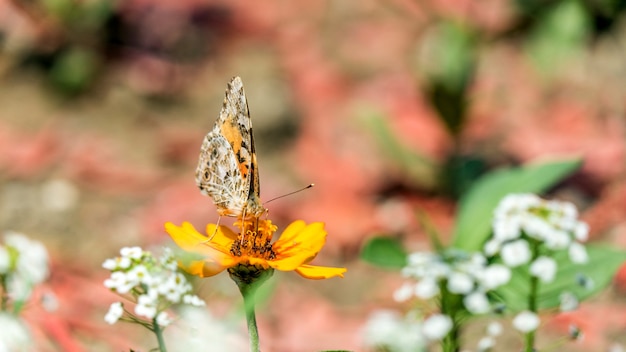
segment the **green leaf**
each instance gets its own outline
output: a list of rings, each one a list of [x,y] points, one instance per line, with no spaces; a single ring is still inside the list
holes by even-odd
[[[626,251],[598,245],[586,245],[589,256],[589,262],[585,264],[575,264],[570,261],[566,250],[559,252],[553,257],[557,262],[558,271],[555,280],[549,284],[539,283],[538,309],[548,309],[558,307],[560,303],[560,295],[564,292],[571,292],[581,301],[588,298],[607,287],[611,282],[617,270],[626,260]],[[517,312],[528,308],[529,282],[528,265],[514,271],[510,282],[496,291],[500,299],[506,303],[508,309],[512,312]],[[587,277],[593,281],[592,287],[583,287],[577,279],[581,277]]]
[[[493,211],[502,198],[508,194],[515,193],[542,193],[572,173],[580,167],[582,161],[578,158],[565,160],[528,164],[520,168],[513,168],[498,170],[488,174],[479,179],[460,201],[456,224],[453,236],[452,246],[469,251],[480,250],[483,244],[491,232],[491,224]]]
[[[49,73],[52,81],[58,87],[68,94],[74,94],[79,93],[85,89],[93,80],[97,72],[98,64],[98,59],[94,53],[85,48],[73,47],[61,53],[54,63]]]
[[[381,237],[374,237],[367,242],[361,252],[361,258],[368,263],[382,267],[395,269],[406,266],[407,260],[407,254],[402,245],[397,239],[389,237]]]
[[[425,89],[430,102],[438,113],[439,118],[452,136],[458,136],[462,130],[466,120],[467,101],[468,97],[467,91],[472,81],[476,67],[477,47],[476,35],[470,28],[453,21],[446,21],[437,26],[432,33],[432,37],[425,40],[426,44],[424,52],[421,56],[420,72],[424,72],[427,77]]]
[[[361,116],[360,120],[376,139],[378,145],[381,150],[390,160],[394,162],[407,177],[407,182],[419,188],[432,189],[437,185],[437,168],[433,161],[424,156],[419,154],[402,144],[389,126],[388,119],[379,114],[370,112],[363,112]]]
[[[585,43],[591,30],[591,21],[590,17],[581,1],[575,0],[568,0],[560,2],[542,16],[533,31],[526,46],[527,52],[538,69],[543,73],[548,75],[552,74],[565,63],[572,58],[580,57]]]

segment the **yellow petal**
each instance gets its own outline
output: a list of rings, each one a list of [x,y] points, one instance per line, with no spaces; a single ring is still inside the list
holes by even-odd
[[[288,226],[280,237],[273,246],[273,248],[279,259],[290,257],[302,257],[302,260],[310,260],[314,258],[324,246],[327,232],[324,229],[324,224],[320,222],[313,223],[306,225],[303,221],[299,220],[294,222]]]
[[[181,264],[181,267],[187,272],[192,275],[202,277],[206,277],[213,276],[223,271],[226,267],[222,266],[217,263],[209,263],[205,261],[193,261],[188,264]]]
[[[338,276],[343,278],[343,274],[348,270],[346,268],[328,267],[317,266],[307,265],[303,265],[296,269],[297,273],[306,278],[316,280],[325,279],[333,277]]]
[[[179,227],[168,221],[165,225],[166,231],[179,247],[186,251],[190,251],[195,253],[202,254],[209,250],[207,246],[198,246],[207,242],[209,238],[201,234],[189,223],[185,222]]]
[[[207,262],[214,262],[226,267],[234,261],[229,251],[229,248],[225,248],[218,243],[214,243],[207,237],[201,234],[188,222],[185,222],[179,227],[169,222],[165,226],[166,231],[178,246],[185,251],[198,254],[204,257]],[[227,237],[223,232],[223,229],[221,225],[215,237]]]
[[[225,226],[221,226],[216,230],[217,225],[213,224],[208,224],[206,228],[206,232],[208,236],[211,240],[212,246],[218,248],[224,252],[228,252],[237,236],[231,229]]]

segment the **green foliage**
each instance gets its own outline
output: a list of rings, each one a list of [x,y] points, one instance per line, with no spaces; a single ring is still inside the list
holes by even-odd
[[[466,119],[467,97],[467,90],[473,78],[476,65],[476,42],[473,32],[468,28],[453,22],[445,22],[439,27],[431,45],[424,64],[424,69],[428,74],[426,89],[431,103],[437,111],[438,115],[450,134],[455,137],[459,135],[464,125]]]
[[[74,48],[63,52],[54,63],[50,73],[50,77],[53,83],[65,93],[70,94],[79,93],[91,83],[97,72],[98,60],[93,52],[79,48]]]
[[[542,193],[578,169],[581,164],[580,158],[565,160],[528,164],[522,167],[498,170],[486,175],[479,179],[465,196],[460,200],[456,224],[453,235],[452,246],[469,251],[480,250],[483,244],[490,234],[491,230],[492,213],[499,202],[505,195],[512,193]]]
[[[441,170],[441,175],[440,179],[441,185],[445,193],[457,199],[464,195],[487,169],[487,162],[479,157],[471,155],[465,155],[458,154],[450,156],[444,165]]]
[[[361,259],[371,264],[386,268],[398,269],[404,267],[407,263],[407,254],[401,243],[395,238],[379,236],[381,237],[374,237],[367,242],[361,252]]]
[[[564,292],[571,292],[581,301],[597,293],[609,285],[616,271],[626,260],[626,251],[603,246],[586,245],[589,256],[589,262],[585,264],[574,264],[569,259],[566,251],[559,252],[553,257],[557,262],[558,270],[554,281],[548,284],[540,283],[537,300],[539,309],[546,309],[557,308],[560,303],[559,297]],[[514,312],[520,311],[528,308],[528,298],[530,294],[528,265],[513,270],[511,281],[507,284],[497,289],[498,298],[506,304],[507,310]],[[589,278],[594,283],[587,287],[578,282],[581,277]]]
[[[527,52],[538,69],[545,74],[551,73],[569,59],[582,55],[582,51],[591,30],[589,14],[579,0],[569,0],[560,2],[544,13],[530,35],[526,46]]]
[[[369,113],[360,119],[367,129],[372,133],[383,153],[407,175],[406,181],[417,187],[430,189],[434,188],[437,182],[436,175],[436,167],[432,160],[411,150],[402,144],[390,127],[387,119],[379,114]]]

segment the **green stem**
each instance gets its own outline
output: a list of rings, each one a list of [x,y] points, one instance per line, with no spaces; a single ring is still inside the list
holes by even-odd
[[[260,352],[260,347],[258,330],[255,313],[255,297],[253,289],[247,290],[240,287],[241,291],[244,300],[244,304],[250,343],[250,352]]]
[[[267,269],[250,265],[245,265],[241,264],[228,270],[230,276],[237,285],[243,298],[250,342],[250,352],[260,352],[260,346],[259,337],[255,313],[255,294],[257,290],[273,273],[273,269]]]
[[[458,352],[460,349],[460,344],[459,339],[461,326],[457,318],[456,313],[458,311],[459,301],[459,297],[453,294],[447,290],[447,284],[441,282],[440,286],[441,296],[441,313],[448,316],[452,319],[453,326],[449,333],[445,337],[442,342],[442,348],[443,352]]]
[[[155,334],[157,338],[160,352],[167,352],[164,339],[163,336],[163,330],[159,325],[157,322],[156,317],[152,320],[153,327],[153,331]]]
[[[528,310],[534,313],[537,313],[537,298],[539,286],[539,279],[531,274],[529,283],[530,289],[528,300]],[[534,347],[535,343],[535,331],[530,331],[525,336],[525,352],[531,352],[535,351]],[[531,262],[534,262],[539,256],[539,242],[531,242],[532,250],[532,257]]]
[[[2,288],[2,295],[0,305],[0,311],[4,311],[3,312],[7,311],[8,307],[8,303],[9,297],[7,287],[7,276],[5,275],[0,275],[0,284]]]

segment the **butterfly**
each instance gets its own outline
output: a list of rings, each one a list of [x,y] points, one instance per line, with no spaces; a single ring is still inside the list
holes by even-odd
[[[222,109],[213,129],[205,136],[201,148],[198,165],[196,171],[196,182],[202,193],[211,197],[220,216],[239,217],[244,219],[250,217],[259,218],[266,210],[261,203],[260,194],[259,176],[250,115],[242,81],[240,77],[233,77],[227,86]]]

